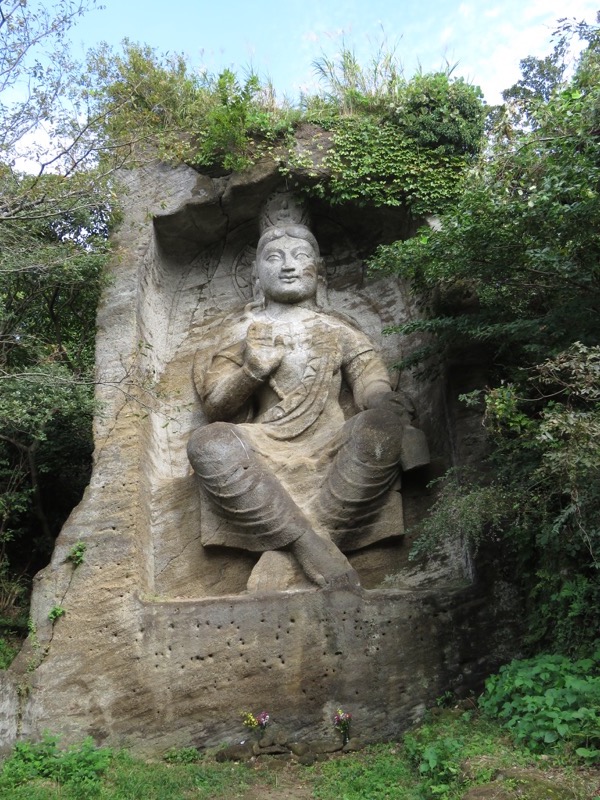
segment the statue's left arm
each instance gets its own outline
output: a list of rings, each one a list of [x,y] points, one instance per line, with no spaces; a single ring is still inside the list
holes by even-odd
[[[352,390],[355,403],[360,410],[376,407],[380,398],[392,391],[390,378],[387,370],[382,360],[372,348],[352,357],[344,366],[344,375]]]
[[[393,390],[389,374],[385,364],[368,339],[362,334],[352,331],[352,344],[348,349],[343,367],[345,379],[351,388],[355,403],[360,410],[384,407],[393,412],[403,424],[409,425],[416,414],[412,402],[404,393]]]

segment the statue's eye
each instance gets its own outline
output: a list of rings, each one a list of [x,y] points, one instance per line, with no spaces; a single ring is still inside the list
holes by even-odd
[[[268,255],[266,260],[271,263],[275,263],[281,260],[281,255],[275,252]]]

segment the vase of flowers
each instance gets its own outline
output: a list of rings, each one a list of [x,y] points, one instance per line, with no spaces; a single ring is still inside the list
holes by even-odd
[[[245,711],[241,713],[244,726],[253,731],[257,731],[259,733],[259,737],[263,735],[270,722],[270,714],[266,711],[262,711],[255,715],[251,712]]]
[[[334,728],[342,735],[343,745],[346,745],[350,737],[350,731],[352,716],[350,712],[345,712],[340,708],[338,708],[333,719]]]

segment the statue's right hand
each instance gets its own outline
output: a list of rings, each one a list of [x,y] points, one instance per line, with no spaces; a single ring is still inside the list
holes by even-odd
[[[265,379],[279,366],[285,353],[285,346],[280,336],[273,338],[273,332],[272,325],[259,322],[252,322],[248,329],[244,357],[244,365],[249,373],[256,378]]]

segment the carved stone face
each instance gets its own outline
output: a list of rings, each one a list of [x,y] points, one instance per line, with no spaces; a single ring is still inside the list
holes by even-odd
[[[300,238],[295,238],[286,234],[265,245],[257,262],[257,273],[260,284],[266,298],[281,303],[295,303],[316,297],[318,269],[316,254],[310,242]]]

